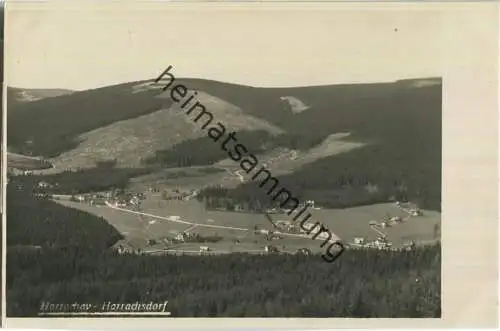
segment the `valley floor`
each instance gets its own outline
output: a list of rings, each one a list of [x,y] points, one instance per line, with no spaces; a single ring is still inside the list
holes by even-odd
[[[201,246],[207,246],[212,253],[232,253],[236,252],[263,253],[266,245],[277,246],[282,253],[294,253],[301,248],[306,248],[315,253],[325,252],[321,246],[323,240],[312,240],[311,236],[283,231],[277,232],[281,239],[268,240],[268,236],[264,234],[255,234],[255,226],[272,231],[276,231],[263,214],[216,211],[206,210],[203,205],[195,200],[183,201],[165,201],[159,193],[147,193],[138,210],[133,210],[129,207],[118,208],[111,206],[93,206],[83,203],[60,200],[58,202],[66,206],[82,210],[104,218],[123,235],[130,244],[144,252],[167,253],[198,253]],[[437,212],[424,210],[421,216],[410,216],[408,212],[392,203],[385,203],[344,209],[322,209],[313,211],[313,222],[318,221],[325,225],[344,243],[353,244],[355,238],[363,238],[367,242],[376,240],[381,234],[385,235],[394,248],[399,248],[410,241],[420,244],[435,242],[437,240],[435,228],[440,225],[441,215]],[[221,240],[215,243],[198,243],[190,242],[165,244],[162,239],[171,238],[186,231],[204,236],[221,236]],[[377,226],[370,226],[370,221],[382,222],[385,217],[399,217],[403,222],[384,228]],[[273,221],[293,221],[286,215],[273,215]],[[150,239],[156,240],[154,244],[147,244]]]

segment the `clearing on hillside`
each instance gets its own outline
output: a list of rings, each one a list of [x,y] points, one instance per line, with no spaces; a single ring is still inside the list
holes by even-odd
[[[111,159],[116,159],[118,167],[140,167],[143,160],[154,155],[156,151],[168,148],[185,140],[206,136],[206,132],[200,128],[200,124],[193,121],[193,119],[173,107],[134,118],[117,122],[81,135],[79,139],[80,143],[77,147],[56,157],[51,160],[58,169],[70,169],[92,167],[99,161]],[[227,126],[228,130],[267,130],[275,135],[283,131],[279,128],[264,121],[245,114],[242,110],[222,100],[201,92],[197,96],[200,102],[214,115],[214,122],[219,121]]]

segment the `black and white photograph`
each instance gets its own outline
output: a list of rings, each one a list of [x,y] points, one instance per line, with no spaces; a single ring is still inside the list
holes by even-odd
[[[0,277],[0,298],[3,298],[0,302],[0,327],[3,327],[4,291],[4,275],[3,271],[4,259],[3,243],[4,229],[3,225],[4,223],[4,173],[5,157],[3,152],[4,150],[4,123],[3,110],[4,108],[3,90],[4,55],[4,5],[4,1],[0,1],[0,87],[2,88],[2,92],[0,92],[0,109],[3,111],[0,115],[0,149],[1,153],[0,158],[0,218],[2,221],[0,228],[0,237],[2,241],[0,244],[0,260],[2,264],[2,273]]]
[[[440,11],[405,8],[368,10],[359,7],[348,9],[275,5],[250,6],[245,11],[236,6],[183,6],[174,3],[160,10],[151,3],[135,11],[110,5],[87,11],[71,5],[55,11],[9,11],[9,48],[6,61],[7,81],[6,293],[6,318],[151,317],[170,319],[178,317],[305,318],[442,318],[442,161],[444,66]],[[14,39],[30,26],[30,33]]]

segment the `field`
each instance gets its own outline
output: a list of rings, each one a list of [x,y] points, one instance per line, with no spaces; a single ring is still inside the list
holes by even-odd
[[[89,212],[104,218],[129,240],[133,241],[136,246],[146,250],[165,249],[165,245],[162,244],[147,248],[147,239],[160,239],[173,236],[186,230],[205,236],[219,236],[223,238],[217,243],[186,243],[169,246],[173,250],[197,251],[201,245],[209,246],[212,251],[221,252],[262,252],[265,246],[271,244],[279,247],[281,251],[294,252],[300,248],[307,248],[318,253],[325,250],[319,246],[323,242],[305,237],[289,236],[276,240],[268,241],[264,234],[254,234],[254,227],[258,225],[269,230],[274,230],[263,214],[214,211],[208,211],[201,204],[194,200],[186,201],[164,201],[158,193],[148,193],[141,205],[140,212],[128,212],[124,210],[116,210],[106,206],[92,206],[75,202],[59,201],[64,205]],[[420,243],[435,241],[434,228],[436,224],[440,224],[440,213],[431,211],[423,211],[423,215],[409,218],[407,213],[393,204],[386,203],[343,209],[330,209],[312,210],[313,220],[324,224],[345,243],[352,243],[355,237],[362,237],[370,241],[378,238],[378,233],[369,226],[369,221],[381,222],[386,216],[407,218],[406,222],[379,230],[384,232],[396,248],[411,240]],[[286,215],[273,215],[273,221],[292,219]],[[181,223],[169,220],[169,216],[177,216]],[[200,226],[192,226],[187,222],[200,224]]]
[[[25,170],[34,170],[51,168],[52,166],[48,161],[41,159],[43,158],[33,157],[27,156],[9,152],[7,152],[7,159],[8,167],[10,167]]]

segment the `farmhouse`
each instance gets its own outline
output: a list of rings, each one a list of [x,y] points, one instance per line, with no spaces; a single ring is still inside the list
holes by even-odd
[[[282,237],[274,233],[269,233],[267,237],[267,240],[270,241],[274,240],[278,240],[282,239]]]
[[[272,253],[278,253],[279,251],[277,247],[273,245],[266,245],[265,248],[265,252]]]
[[[120,240],[113,245],[112,248],[114,250],[120,254],[137,254],[141,253],[142,249],[147,246],[147,241],[144,240],[139,238],[131,238],[127,239],[124,239]]]
[[[53,187],[53,185],[45,181],[41,181],[37,183],[37,187],[40,188],[44,189]]]
[[[312,253],[310,249],[306,248],[299,248],[296,252],[296,254],[305,255],[311,255]]]
[[[357,244],[363,244],[365,243],[365,239],[362,237],[355,237],[354,239],[354,243]]]
[[[174,238],[176,240],[181,242],[185,242],[183,241],[185,240],[184,233],[177,233]]]
[[[391,222],[398,223],[402,221],[402,218],[397,216],[393,217],[390,219]]]
[[[89,204],[91,205],[95,205],[99,206],[100,205],[104,205],[106,204],[106,200],[103,198],[96,198],[94,199],[90,199]]]

